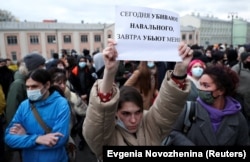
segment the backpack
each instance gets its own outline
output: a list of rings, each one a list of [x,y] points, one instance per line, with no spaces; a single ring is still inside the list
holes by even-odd
[[[193,101],[186,101],[186,109],[184,121],[183,126],[182,132],[185,134],[187,134],[189,130],[190,129],[193,122],[195,121],[196,117],[196,112],[197,102]]]
[[[195,101],[186,101],[185,110],[183,117],[184,117],[184,120],[180,120],[178,117],[178,120],[183,121],[181,128],[181,132],[185,135],[187,134],[191,127],[193,122],[195,121],[196,117],[197,102]],[[168,137],[165,137],[162,143],[162,145],[167,146],[172,145],[172,139],[170,135],[166,136]]]

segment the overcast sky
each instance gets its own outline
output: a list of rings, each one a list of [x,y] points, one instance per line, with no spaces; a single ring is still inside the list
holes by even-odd
[[[40,22],[46,19],[57,19],[58,22],[75,23],[80,23],[82,20],[86,23],[114,23],[115,17],[115,5],[128,5],[142,7],[147,7],[172,11],[178,13],[181,17],[187,14],[196,13],[200,13],[201,16],[212,15],[221,19],[230,20],[227,15],[231,12],[234,12],[238,14],[238,16],[250,22],[250,0],[219,0],[215,1],[207,0],[0,0],[0,9],[9,11],[16,17],[21,21],[27,20],[28,21],[33,21]]]

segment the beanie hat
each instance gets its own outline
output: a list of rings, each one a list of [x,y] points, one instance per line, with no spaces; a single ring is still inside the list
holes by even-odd
[[[250,57],[250,53],[246,52],[242,52],[244,53],[241,53],[240,57],[242,62],[246,60],[249,55]]]
[[[35,53],[30,53],[32,54],[29,54],[24,57],[24,61],[29,72],[30,71],[37,69],[40,65],[44,65],[46,60],[45,59],[44,57],[39,54]]]
[[[89,55],[90,51],[86,49],[84,49],[83,52],[84,56],[85,56]]]
[[[245,48],[246,52],[250,52],[250,44],[246,44],[248,45],[245,45]]]
[[[193,59],[195,60],[192,60],[189,64],[187,68],[187,74],[192,76],[192,74],[191,70],[194,64],[199,63],[201,64],[203,69],[207,66],[206,65],[203,61],[198,59]]]
[[[236,50],[234,49],[228,49],[226,52],[228,62],[229,61],[233,61],[237,60],[238,56],[238,54]]]
[[[6,62],[6,59],[0,58],[0,64],[2,62]]]

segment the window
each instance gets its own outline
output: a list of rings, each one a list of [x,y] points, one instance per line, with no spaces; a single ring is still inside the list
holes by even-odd
[[[192,34],[189,34],[189,40],[192,40]]]
[[[63,39],[64,37],[64,43],[71,43],[71,36],[69,35],[64,35]]]
[[[33,35],[31,36],[30,37],[30,43],[33,44],[39,44],[39,40],[37,35]]]
[[[15,51],[13,51],[12,50],[11,55],[13,61],[17,61],[17,55]]]
[[[56,43],[56,39],[55,35],[48,35],[47,38],[48,43]]]
[[[8,45],[16,45],[17,43],[17,36],[7,36],[7,41]]]
[[[88,36],[86,35],[81,35],[81,42],[88,42]]]
[[[182,36],[182,40],[185,40],[186,39],[186,35],[184,33]]]
[[[97,42],[101,42],[101,36],[99,35],[94,35],[94,41]]]

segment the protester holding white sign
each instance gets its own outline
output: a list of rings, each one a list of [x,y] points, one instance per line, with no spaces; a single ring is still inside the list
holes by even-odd
[[[103,79],[100,79],[96,81],[91,90],[89,106],[87,110],[86,117],[83,126],[83,134],[92,151],[96,154],[98,158],[102,159],[103,151],[103,146],[152,146],[161,145],[162,140],[169,134],[175,121],[184,107],[188,95],[190,90],[190,81],[186,79],[187,67],[192,58],[192,51],[185,43],[179,43],[179,47],[177,52],[182,60],[176,63],[174,71],[168,71],[163,81],[158,95],[153,104],[149,110],[143,110],[143,100],[141,94],[134,88],[130,86],[124,86],[120,88],[115,84],[114,84],[116,71],[117,71],[119,63],[116,59],[121,55],[116,49],[116,42],[113,40],[109,40],[108,45],[103,52],[105,67]]]
[[[175,13],[169,11],[149,8],[135,7],[121,6],[117,6],[116,9],[115,35],[115,39],[117,43],[117,50],[119,54],[118,59],[121,60],[129,60],[152,61],[179,61],[181,60],[177,52],[178,45],[180,42],[180,30],[179,15]]]

